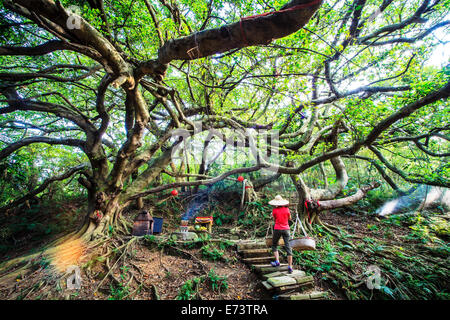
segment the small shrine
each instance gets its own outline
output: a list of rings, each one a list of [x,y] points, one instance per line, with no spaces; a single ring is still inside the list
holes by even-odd
[[[153,230],[154,222],[153,217],[148,213],[149,212],[145,210],[140,213],[139,214],[134,221],[132,233],[133,236],[142,236],[150,234],[153,234]]]

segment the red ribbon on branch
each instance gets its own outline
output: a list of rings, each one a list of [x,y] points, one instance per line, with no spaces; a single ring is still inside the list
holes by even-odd
[[[293,11],[310,7],[318,4],[323,0],[315,0],[313,1],[308,3],[302,4],[297,5],[290,8],[285,9],[281,10],[268,12],[260,14],[250,16],[246,17],[240,19],[240,25],[241,37],[243,41],[246,46],[249,46],[247,39],[247,38],[243,29],[243,21],[251,20],[257,18],[277,13],[281,13]]]
[[[308,207],[308,202],[310,201],[305,201],[304,205],[305,205],[308,216],[309,225],[310,223],[311,225],[311,221],[309,212]]]

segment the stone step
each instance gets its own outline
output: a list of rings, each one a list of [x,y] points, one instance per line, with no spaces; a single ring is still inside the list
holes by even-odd
[[[256,264],[269,263],[274,260],[274,257],[270,256],[266,256],[264,257],[257,257],[247,258],[243,259],[243,262],[247,264]]]
[[[273,289],[273,288],[267,281],[263,281],[261,282],[265,289],[269,291]]]
[[[285,276],[289,276],[294,278],[301,277],[305,277],[306,275],[306,273],[304,271],[300,270],[293,270],[293,273],[291,274],[288,273],[288,271],[277,271],[272,273],[268,273],[264,274],[261,276],[263,280],[266,280],[272,277]]]
[[[269,278],[266,280],[271,286],[275,288],[280,287],[287,286],[295,284],[302,284],[307,283],[314,282],[314,280],[313,276],[295,276],[283,275],[281,276],[273,277]]]
[[[286,275],[281,272],[273,273],[274,276],[270,277],[266,280],[261,283],[267,290],[275,292],[279,294],[283,293],[302,292],[307,289],[314,289],[314,280],[313,276],[306,276],[303,271],[299,270],[295,270],[294,274],[288,274]]]
[[[285,276],[284,275],[282,276],[272,277],[267,280],[267,283],[271,285],[272,287],[276,288],[286,286],[293,285],[297,283],[296,279],[292,278],[293,277]]]
[[[328,292],[315,291],[311,293],[310,294],[310,298],[313,299],[323,299],[327,297],[328,297]]]
[[[288,269],[288,264],[286,264],[282,263],[279,267],[273,267],[269,264],[255,264],[250,266],[258,273],[263,274],[270,273],[278,271],[287,271]]]
[[[307,293],[300,293],[302,294],[297,293],[291,294],[282,294],[278,296],[279,301],[280,300],[317,300],[324,299],[328,296],[328,292],[313,291],[315,292]]]
[[[300,277],[292,277],[296,280],[297,284],[309,283],[313,283],[314,285],[314,277],[312,276],[300,276],[302,277],[298,276]]]
[[[265,242],[257,241],[240,241],[236,243],[237,245],[237,250],[243,257],[242,261],[250,265],[252,270],[257,273],[264,280],[260,283],[280,300],[314,300],[326,297],[326,292],[318,292],[312,291],[314,288],[314,280],[313,276],[307,276],[305,272],[301,270],[295,270],[290,275],[288,272],[288,265],[284,263],[277,267],[273,267],[269,262],[273,261],[273,257],[270,248],[267,247]],[[312,292],[305,293],[306,289]]]
[[[287,285],[280,286],[276,287],[272,286],[268,281],[262,281],[262,285],[268,290],[273,292],[277,294],[284,294],[298,292],[302,292],[305,290],[309,290],[314,288],[314,282],[312,281],[302,283],[298,283]]]
[[[249,249],[243,250],[240,252],[243,257],[246,258],[261,257],[266,256],[269,254],[271,254],[271,249],[267,248],[263,248],[259,249]]]
[[[279,294],[291,292],[302,292],[306,290],[309,290],[314,289],[314,283],[312,280],[311,282],[299,283],[287,286],[279,287],[275,288],[275,291]]]

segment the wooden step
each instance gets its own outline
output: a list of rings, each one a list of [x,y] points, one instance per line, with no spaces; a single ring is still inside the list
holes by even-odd
[[[240,252],[245,250],[254,249],[266,249],[267,247],[266,243],[264,242],[251,242],[247,243],[243,242],[245,243],[238,243],[237,246],[237,251]]]
[[[263,248],[259,249],[249,249],[243,250],[240,252],[244,258],[248,258],[259,257],[268,256],[266,255],[271,254],[271,249],[269,248]]]
[[[274,260],[274,257],[270,256],[267,256],[263,257],[255,257],[243,259],[243,262],[247,264],[258,264],[269,263]]]

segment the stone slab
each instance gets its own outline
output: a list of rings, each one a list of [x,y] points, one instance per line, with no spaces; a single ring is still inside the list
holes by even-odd
[[[273,267],[269,264],[270,265],[262,265],[264,266],[258,265],[253,265],[256,271],[262,274],[270,273],[278,271],[286,271],[288,270],[288,266],[289,265],[285,264],[278,267]]]
[[[314,283],[312,282],[306,282],[308,283],[304,283],[298,284],[298,283],[291,285],[279,287],[275,288],[278,293],[284,293],[292,291],[303,292],[301,291],[312,289],[314,288]]]
[[[277,271],[275,272],[269,273],[262,275],[262,277],[265,281],[266,280],[272,277],[276,277],[286,275],[287,272],[283,272]]]
[[[310,294],[310,298],[313,299],[319,299],[324,298],[328,296],[328,293],[326,292],[313,292],[311,293]]]
[[[266,281],[262,281],[262,285],[267,289],[265,290],[271,290],[274,288]]]
[[[314,282],[314,280],[313,276],[304,276],[302,277],[296,277],[295,279],[298,284],[301,284],[310,282]]]
[[[291,285],[296,284],[296,280],[288,276],[280,276],[276,277],[273,277],[268,279],[267,282],[272,286],[276,288],[281,287],[287,286]]]
[[[285,274],[295,279],[305,277],[306,275],[306,273],[304,271],[300,270],[293,270],[293,273],[289,274],[286,271]]]
[[[323,298],[327,296],[327,292],[320,292],[316,291],[316,292],[296,294],[283,294],[277,297],[281,300],[315,300]]]
[[[309,294],[296,294],[294,295],[290,295],[289,301],[290,300],[309,300],[311,299]]]

